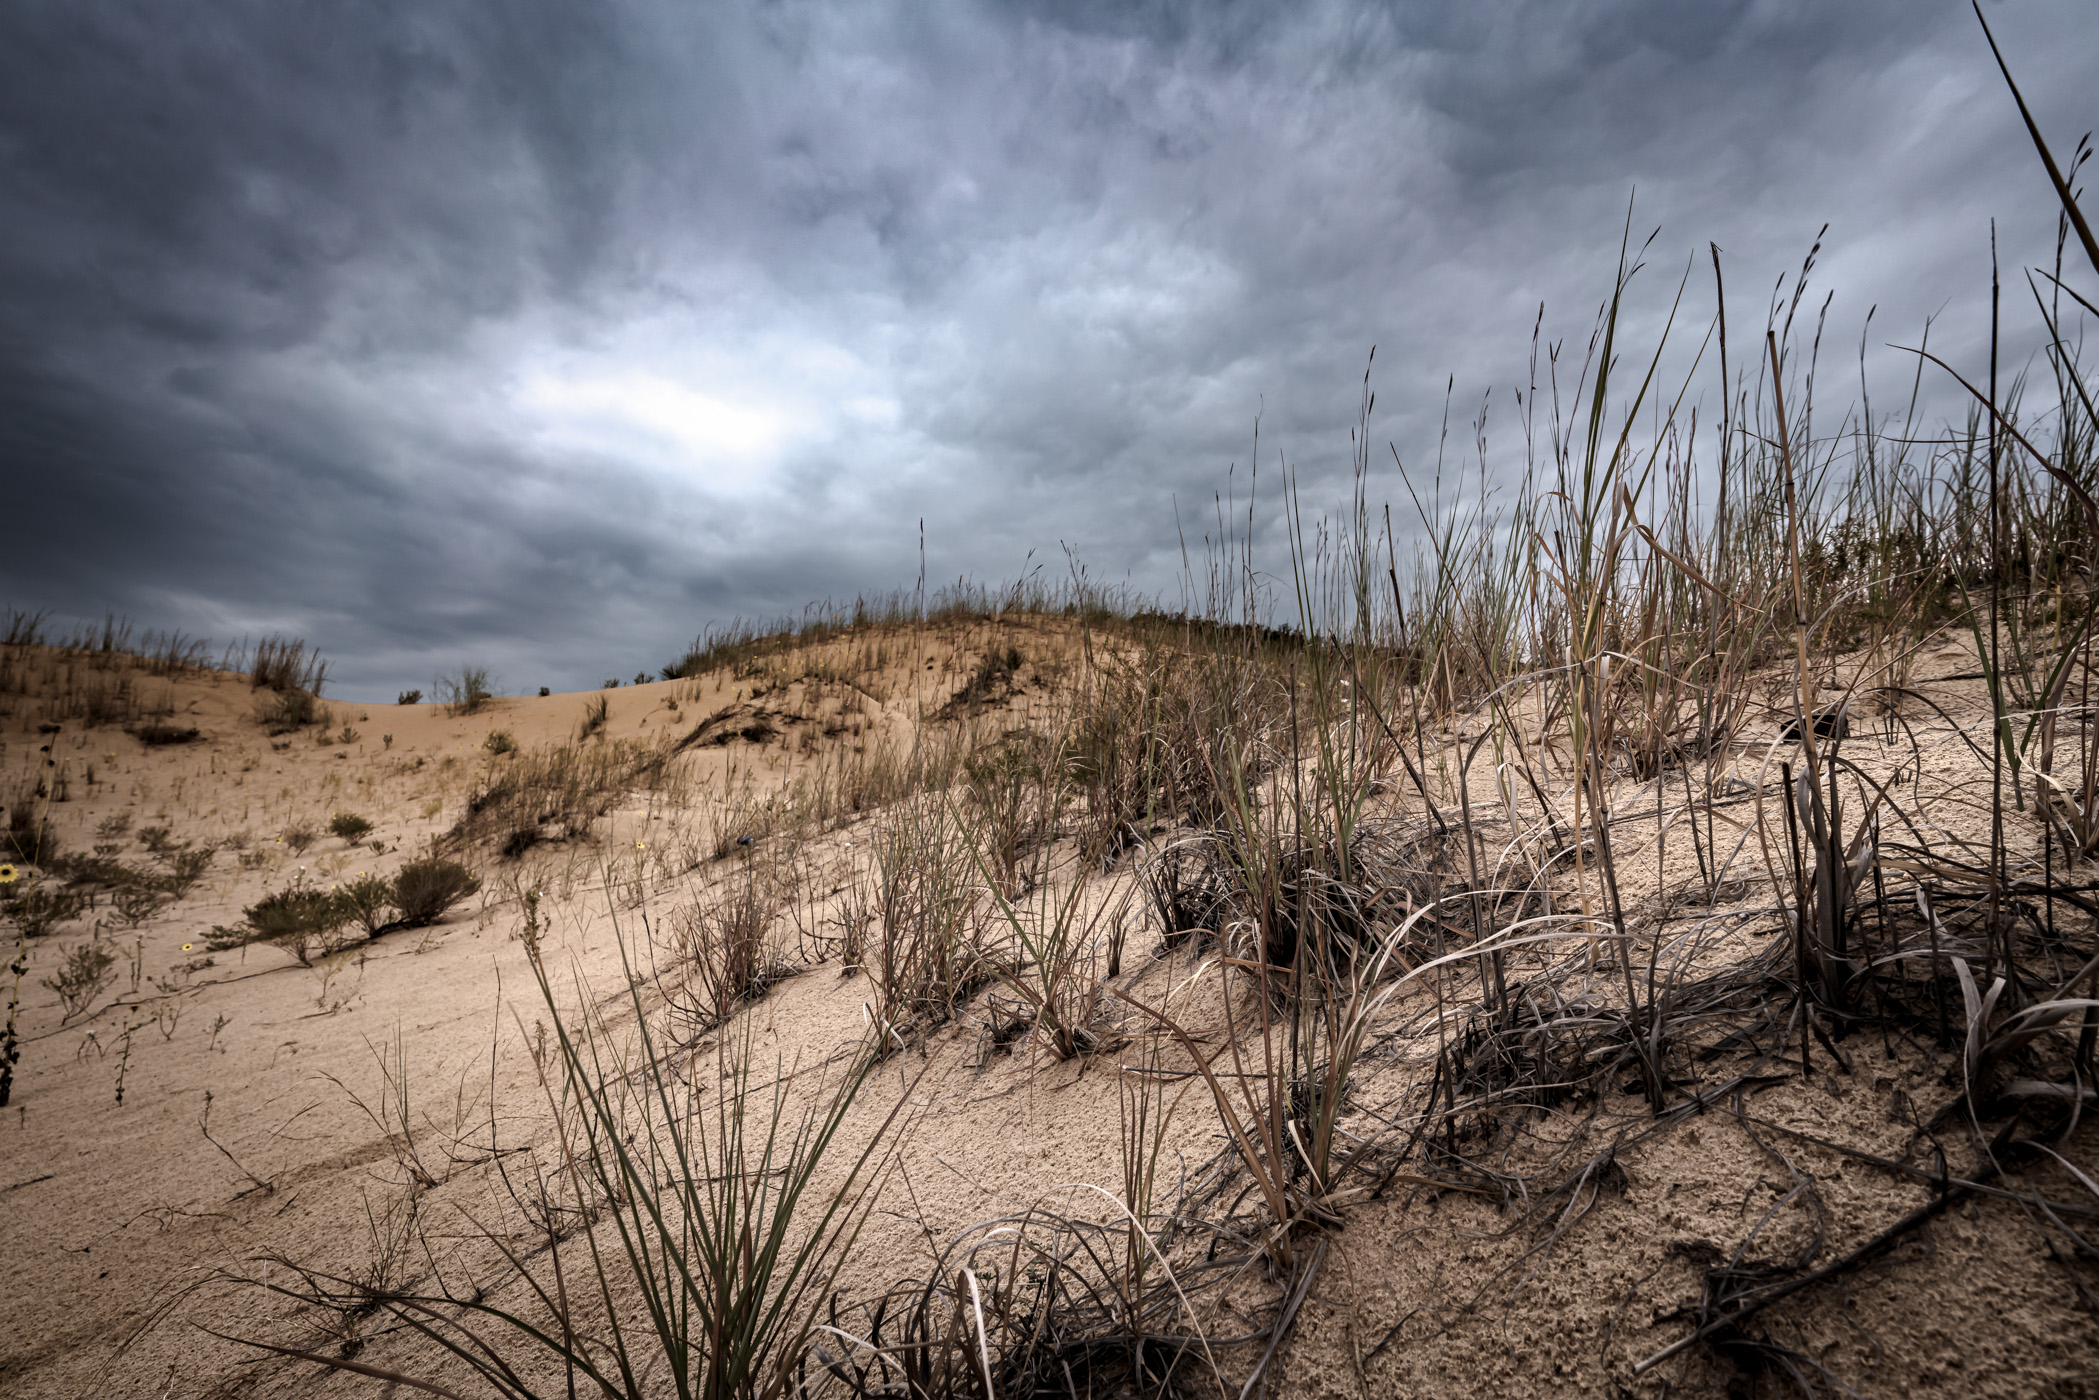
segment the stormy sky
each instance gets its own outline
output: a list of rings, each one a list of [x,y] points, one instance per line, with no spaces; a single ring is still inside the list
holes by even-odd
[[[1264,479],[1291,463],[1309,508],[1340,503],[1365,360],[1375,344],[1377,497],[1403,501],[1389,453],[1432,466],[1448,384],[1457,438],[1489,392],[1489,469],[1521,460],[1509,390],[1525,383],[1534,320],[1578,350],[1610,285],[1630,197],[1636,240],[1660,228],[1629,311],[1633,343],[1650,344],[1686,264],[1694,340],[1713,313],[1708,241],[1726,254],[1733,353],[1754,354],[1770,289],[1830,224],[1813,282],[1852,378],[1866,309],[1876,305],[1868,375],[1906,391],[1912,363],[1884,349],[1936,315],[1933,344],[1974,370],[1986,344],[1991,216],[2009,269],[2051,260],[2056,211],[1968,5],[1947,0],[1553,0],[1549,3],[773,3],[10,0],[0,24],[0,603],[227,638],[282,630],[317,642],[334,661],[333,695],[379,699],[469,661],[512,690],[579,688],[669,661],[703,625],[913,584],[923,518],[928,575],[1001,580],[1077,549],[1092,577],[1179,599],[1175,505],[1197,531],[1260,423]],[[2099,117],[2099,14],[2087,0],[1999,0],[1986,12],[2060,155]]]

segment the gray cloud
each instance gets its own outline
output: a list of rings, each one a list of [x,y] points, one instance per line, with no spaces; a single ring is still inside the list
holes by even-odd
[[[1771,286],[1831,222],[1817,285],[1837,288],[1832,340],[1854,345],[1867,305],[1890,340],[1943,310],[1935,342],[1970,355],[1981,342],[1991,215],[2011,264],[2045,260],[2054,232],[2047,192],[1965,7],[1898,3],[1315,4],[727,5],[155,5],[27,0],[0,13],[0,479],[16,527],[0,560],[0,600],[226,636],[284,627],[322,644],[349,694],[384,695],[468,658],[518,687],[584,685],[666,659],[704,623],[908,582],[924,517],[931,574],[1000,577],[1075,542],[1095,574],[1173,593],[1176,508],[1196,523],[1253,438],[1288,456],[1314,506],[1339,494],[1365,355],[1378,344],[1378,440],[1430,461],[1448,382],[1463,420],[1494,390],[1492,464],[1508,464],[1508,390],[1524,378],[1534,317],[1577,349],[1608,286],[1629,193],[1639,231],[1664,229],[1630,311],[1633,344],[1653,340],[1681,269],[1713,239],[1727,250],[1738,349],[1749,349]],[[2066,146],[2091,120],[2096,26],[2070,0],[2015,0],[1990,11],[2044,124]],[[1712,299],[1702,260],[1689,297],[1701,333]]]

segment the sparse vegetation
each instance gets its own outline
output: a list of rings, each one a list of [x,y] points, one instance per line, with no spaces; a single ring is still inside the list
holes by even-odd
[[[527,957],[543,1004],[497,1029],[439,1121],[409,1107],[404,1031],[382,1049],[376,1171],[398,1194],[366,1201],[370,1260],[280,1256],[234,1281],[287,1301],[283,1354],[421,1390],[435,1355],[501,1393],[928,1399],[1410,1392],[1375,1367],[1489,1333],[1461,1382],[1503,1393],[1851,1394],[1854,1364],[1899,1387],[1905,1346],[1932,1347],[1940,1393],[1978,1382],[1944,1306],[2056,1290],[2063,1323],[2030,1375],[1991,1352],[1989,1388],[2052,1394],[2080,1384],[2092,1309],[2093,1084],[2099,1077],[2099,774],[2092,663],[2099,618],[2099,419],[2061,298],[2043,297],[2050,346],[2025,381],[1992,373],[1963,424],[1814,409],[1813,257],[1781,292],[1749,368],[1715,322],[1706,361],[1625,347],[1639,258],[1627,247],[1585,357],[1541,341],[1518,474],[1506,496],[1474,497],[1471,456],[1428,479],[1392,454],[1418,530],[1374,508],[1367,374],[1349,504],[1322,522],[1285,489],[1286,553],[1256,567],[1251,504],[1223,502],[1172,616],[1086,585],[917,593],[704,636],[664,673],[703,713],[691,724],[623,700],[658,744],[610,739],[607,696],[588,700],[576,743],[522,750],[503,729],[359,772],[300,751],[249,822],[348,801],[459,818],[422,860],[345,879],[371,823],[338,811],[328,852],[208,946],[271,940],[316,971],[315,1017],[356,1005],[357,940],[438,921],[492,878],[472,956]],[[100,898],[138,923],[209,864],[164,823],[199,820],[177,789],[137,835],[167,872],[119,860],[130,817],[104,819],[93,857],[58,858],[45,826],[57,778],[38,768],[43,795],[10,806],[4,913],[25,966],[31,900]],[[883,1189],[906,1113],[947,1114],[1011,1143],[930,1159],[963,1184],[941,1202]],[[98,932],[47,981],[72,1020],[116,977]],[[788,988],[787,919],[802,961],[839,960],[820,1043],[798,1023],[819,978]],[[597,950],[626,981],[613,997],[549,979]],[[853,1255],[877,1211],[899,1215],[911,1254]],[[466,933],[389,948],[391,988]],[[2099,255],[2062,179],[2064,249]],[[1121,1182],[1103,1150],[1106,1095],[1118,1097]],[[452,1182],[472,1188],[445,1228],[422,1223]],[[1718,423],[1685,409],[1719,364]],[[535,1081],[545,1112],[523,1114],[500,1081]],[[1317,1318],[1316,1355],[1293,1358],[1300,1318]],[[294,1056],[299,1033],[243,1020]]]

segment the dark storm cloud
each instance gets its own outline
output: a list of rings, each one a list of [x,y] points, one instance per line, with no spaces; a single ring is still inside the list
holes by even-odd
[[[1365,355],[1378,344],[1379,440],[1431,460],[1449,380],[1461,424],[1492,388],[1502,437],[1537,311],[1577,348],[1608,285],[1631,190],[1638,232],[1664,227],[1630,314],[1636,345],[1657,335],[1680,269],[1714,239],[1729,255],[1733,317],[1754,337],[1772,284],[1832,222],[1816,286],[1840,290],[1831,325],[1854,342],[1868,304],[1889,340],[1945,309],[1934,340],[1958,354],[1978,344],[1992,213],[2012,264],[2045,260],[2053,230],[2046,190],[1965,7],[1887,3],[1318,4],[694,5],[61,4],[29,0],[0,10],[0,478],[10,510],[0,600],[227,636],[280,627],[321,642],[350,693],[382,694],[467,658],[517,687],[583,685],[665,659],[703,622],[908,582],[924,517],[931,574],[1001,577],[1074,541],[1095,574],[1174,592],[1177,508],[1198,534],[1229,463],[1244,473],[1259,413],[1266,480],[1284,452],[1316,505],[1339,491]],[[2066,144],[2090,121],[2095,26],[2079,4],[2016,2],[1990,11],[2043,122]]]

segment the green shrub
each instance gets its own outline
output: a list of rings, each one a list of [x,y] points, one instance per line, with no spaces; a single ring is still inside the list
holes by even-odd
[[[517,746],[513,737],[508,730],[493,730],[484,739],[482,747],[492,755],[501,756],[515,752]]]
[[[476,893],[481,882],[459,862],[438,858],[430,858],[405,864],[394,878],[394,902],[400,913],[400,922],[411,927],[424,926],[435,922],[454,904]]]
[[[303,854],[318,838],[319,834],[316,829],[306,823],[300,823],[286,829],[280,838],[282,842],[296,854]]]
[[[403,706],[412,706],[420,703],[422,699],[422,691],[418,689],[411,689],[398,693],[396,704]]]
[[[269,895],[244,911],[249,931],[244,941],[267,941],[292,954],[303,965],[311,965],[314,958],[337,951],[342,944],[339,931],[355,916],[355,909],[339,890],[326,891],[302,886],[295,886]]]
[[[331,834],[353,843],[359,842],[375,828],[371,822],[357,814],[345,811],[334,813],[328,828]]]
[[[394,883],[378,875],[364,873],[340,888],[339,894],[351,912],[351,916],[364,930],[367,936],[375,935],[390,924],[389,913],[396,908]]]
[[[435,691],[450,715],[459,716],[476,713],[495,697],[485,667],[463,667],[456,676],[440,677],[434,682]]]

